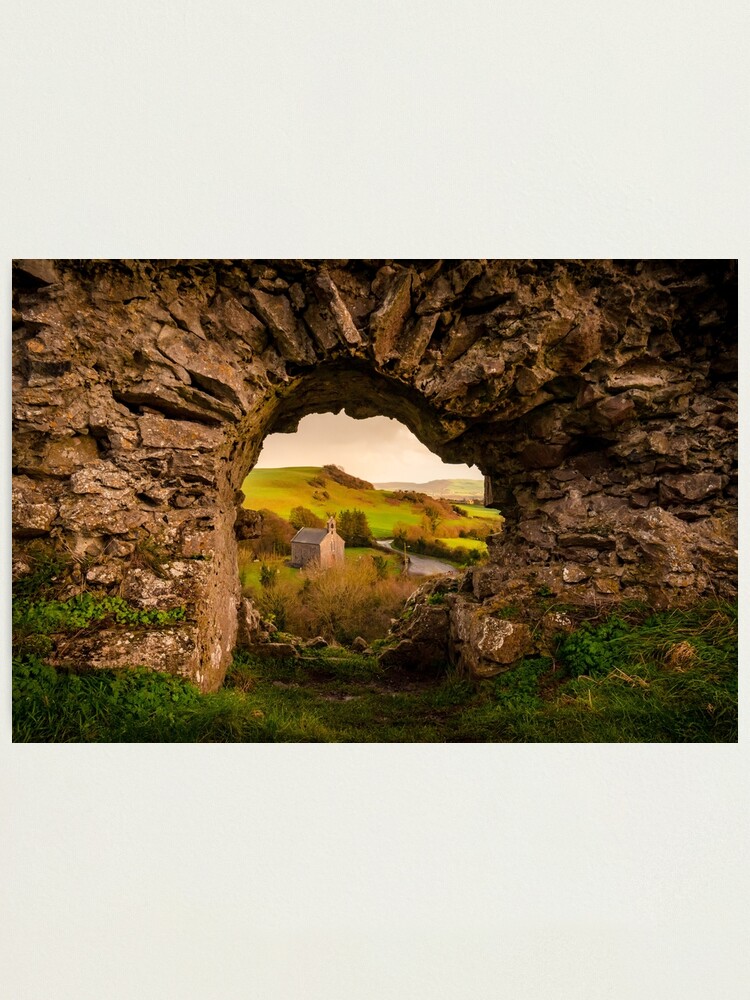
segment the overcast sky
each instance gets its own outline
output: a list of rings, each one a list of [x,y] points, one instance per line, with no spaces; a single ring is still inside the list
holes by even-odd
[[[384,416],[356,420],[342,413],[336,414],[310,414],[301,420],[298,431],[293,434],[272,434],[266,439],[257,464],[258,469],[293,466],[322,466],[326,464],[337,464],[351,474],[375,483],[398,481],[420,483],[443,478],[483,478],[477,467],[445,463],[430,451],[400,422]]]

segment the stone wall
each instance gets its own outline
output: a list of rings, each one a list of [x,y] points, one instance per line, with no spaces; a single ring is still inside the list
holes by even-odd
[[[114,630],[82,642],[78,655],[93,667],[137,664],[184,673],[209,690],[221,682],[235,642],[239,599],[235,536],[254,530],[245,513],[236,524],[238,491],[268,432],[293,430],[306,413],[344,409],[354,417],[384,414],[399,419],[445,460],[476,463],[486,476],[487,501],[503,510],[506,531],[492,540],[490,564],[473,571],[472,601],[544,588],[571,601],[597,603],[633,597],[665,604],[736,592],[737,413],[736,265],[731,261],[702,261],[216,260],[212,261],[17,261],[14,265],[13,321],[14,465],[13,493],[14,575],[28,573],[31,546],[46,542],[70,558],[68,593],[85,587],[120,594],[139,607],[186,607],[187,620],[159,636]]]

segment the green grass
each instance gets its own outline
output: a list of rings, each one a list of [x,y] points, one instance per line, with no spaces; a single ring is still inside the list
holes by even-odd
[[[381,557],[386,559],[389,573],[393,575],[399,575],[402,571],[402,562],[400,557],[383,549],[375,549],[367,547],[352,547],[346,546],[344,554],[346,560],[350,562],[356,562],[362,559],[369,559],[375,556]]]
[[[243,587],[250,586],[260,587],[260,577],[262,560],[252,561],[241,560],[239,566],[240,580]],[[299,580],[299,569],[289,566],[286,558],[269,558],[265,561],[277,569],[277,577],[278,581],[287,580],[295,582]]]
[[[472,517],[475,516],[492,521],[497,519],[499,521],[503,519],[500,511],[493,508],[487,508],[482,506],[463,504],[460,503],[455,505]]]
[[[308,508],[321,518],[325,518],[328,512],[357,508],[365,512],[374,538],[380,539],[392,537],[394,525],[398,522],[419,526],[424,515],[423,509],[417,505],[393,498],[387,491],[354,489],[340,485],[325,475],[320,467],[292,467],[279,469],[254,469],[245,479],[242,487],[246,497],[245,506],[254,509],[266,508],[288,520],[292,508],[300,505]],[[469,516],[494,521],[499,517],[499,511],[462,504]],[[441,523],[468,528],[471,522],[465,518],[457,516]],[[310,485],[310,480],[320,477],[326,478],[325,487]],[[327,499],[317,499],[313,496],[323,489],[330,495]]]
[[[57,672],[29,653],[14,660],[14,740],[44,742],[734,742],[737,738],[737,608],[708,602],[693,609],[658,613],[634,612],[584,626],[560,643],[553,657],[528,658],[510,672],[478,683],[448,671],[441,679],[422,679],[385,672],[374,659],[335,648],[307,653],[298,661],[260,660],[238,653],[221,692],[202,695],[188,682],[160,674],[133,671],[69,673]]]

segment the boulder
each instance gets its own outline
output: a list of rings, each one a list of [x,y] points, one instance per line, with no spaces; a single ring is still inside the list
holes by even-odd
[[[451,631],[455,658],[459,666],[475,677],[491,677],[506,670],[531,651],[533,645],[530,627],[525,623],[514,622],[492,613],[484,606],[460,595],[453,603],[451,611]]]
[[[263,517],[260,512],[242,507],[238,507],[235,522],[235,535],[238,540],[249,540],[258,538],[261,534],[263,522]]]
[[[392,628],[388,638],[390,645],[381,652],[378,659],[381,666],[388,668],[396,668],[425,673],[438,673],[446,669],[450,659],[449,638],[449,608],[446,602],[436,601],[434,596],[443,585],[455,587],[455,583],[448,584],[445,578],[439,578],[422,587],[411,596],[401,617]]]
[[[590,572],[582,565],[574,563],[567,563],[563,566],[562,577],[564,582],[570,584],[576,584],[585,580],[590,576]]]

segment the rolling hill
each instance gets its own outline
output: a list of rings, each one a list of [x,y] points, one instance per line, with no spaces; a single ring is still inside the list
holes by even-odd
[[[385,490],[399,490],[420,492],[439,499],[467,499],[484,500],[484,481],[480,479],[437,479],[422,483],[402,482],[376,483],[376,489]]]
[[[322,468],[314,467],[290,467],[277,469],[254,469],[244,480],[245,507],[256,509],[267,508],[288,520],[292,508],[300,505],[308,508],[323,519],[330,512],[336,513],[341,510],[357,508],[365,512],[375,539],[393,537],[393,526],[398,522],[418,526],[424,515],[424,509],[417,504],[395,498],[383,489],[356,489],[333,481]],[[474,506],[466,508],[469,518],[458,517],[443,523],[468,527],[472,517],[495,521],[500,516],[498,511]],[[469,495],[459,492],[460,497]]]

